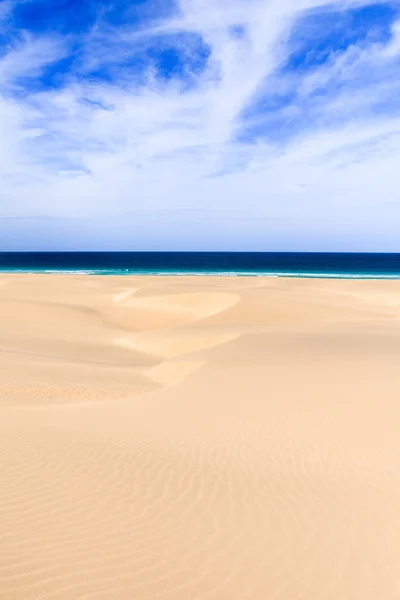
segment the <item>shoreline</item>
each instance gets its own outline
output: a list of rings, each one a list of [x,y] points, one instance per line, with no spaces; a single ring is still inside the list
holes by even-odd
[[[232,277],[251,278],[305,279],[338,280],[368,280],[372,281],[379,280],[387,281],[396,280],[400,280],[400,274],[379,274],[325,273],[260,273],[228,272],[174,272],[140,272],[136,271],[122,272],[106,272],[91,270],[56,270],[34,271],[0,271],[0,276],[19,275],[58,275],[81,276],[118,277],[186,277],[215,277],[228,278]]]

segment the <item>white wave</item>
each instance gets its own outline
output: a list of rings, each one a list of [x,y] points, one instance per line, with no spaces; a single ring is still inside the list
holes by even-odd
[[[319,273],[304,271],[305,272],[290,271],[252,271],[240,270],[236,271],[210,270],[204,271],[172,270],[168,271],[162,270],[128,269],[85,269],[81,268],[73,269],[63,269],[19,268],[21,269],[0,268],[0,272],[4,273],[49,274],[92,275],[113,276],[111,275],[130,276],[165,276],[172,277],[185,276],[189,277],[194,276],[214,277],[218,276],[227,277],[259,277],[282,278],[299,278],[322,279],[349,279],[370,280],[374,279],[385,280],[395,280],[400,279],[400,274],[370,273],[372,274],[358,273],[317,272]]]

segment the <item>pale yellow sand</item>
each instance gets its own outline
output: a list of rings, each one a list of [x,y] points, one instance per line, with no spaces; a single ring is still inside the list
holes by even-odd
[[[0,599],[7,600],[396,600],[400,599],[400,282],[296,280],[254,278],[127,278],[48,275],[3,275],[0,290]]]

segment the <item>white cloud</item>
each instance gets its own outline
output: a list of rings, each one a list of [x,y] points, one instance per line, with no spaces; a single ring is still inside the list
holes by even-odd
[[[48,65],[62,58],[66,52],[66,48],[64,43],[58,39],[44,38],[34,39],[28,34],[23,34],[21,37],[12,47],[0,61],[0,86],[4,87],[9,86],[14,86],[18,78],[34,78],[40,76],[44,68]]]
[[[333,85],[337,79],[353,82],[355,72],[361,86],[345,85],[315,104],[315,117],[284,145],[270,142],[261,136],[257,143],[238,142],[241,113],[263,87],[289,49],[285,44],[287,34],[302,11],[319,6],[361,4],[328,0],[181,0],[181,15],[137,33],[124,28],[91,33],[88,37],[80,74],[103,62],[106,48],[111,62],[140,40],[161,32],[192,32],[200,34],[213,51],[207,68],[188,91],[177,82],[159,82],[150,70],[143,86],[129,81],[125,71],[111,83],[94,83],[82,76],[70,80],[64,88],[20,95],[9,93],[20,77],[37,77],[46,66],[64,56],[70,40],[25,37],[0,59],[0,179],[0,248],[74,247],[73,235],[78,236],[80,247],[127,249],[299,249],[400,250],[397,232],[400,213],[397,196],[400,149],[400,121],[395,111],[378,115],[369,110],[375,100],[399,85],[391,68],[388,77],[372,85],[369,98],[362,92],[363,75],[372,65],[384,69],[396,59],[399,51],[398,26],[391,42],[367,48],[354,48],[303,79],[298,96],[302,102],[320,86]],[[283,110],[291,110],[293,119],[302,106],[294,105]],[[232,27],[240,24],[246,28],[237,36]]]

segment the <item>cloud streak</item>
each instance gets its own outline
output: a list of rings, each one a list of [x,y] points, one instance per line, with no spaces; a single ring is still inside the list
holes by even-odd
[[[197,250],[400,250],[397,228],[400,216],[397,198],[400,127],[397,98],[400,48],[398,3],[325,0],[183,0],[179,3],[145,3],[139,13],[129,10],[128,2],[97,4],[98,11],[66,24],[66,15],[53,15],[51,30],[17,19],[11,2],[0,14],[9,32],[0,52],[0,243],[0,249],[52,249]],[[41,0],[28,0],[28,4],[46,4]]]

